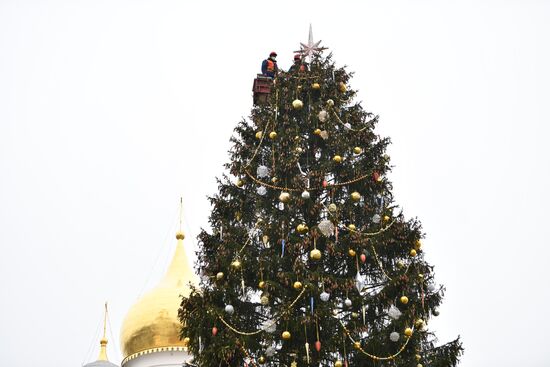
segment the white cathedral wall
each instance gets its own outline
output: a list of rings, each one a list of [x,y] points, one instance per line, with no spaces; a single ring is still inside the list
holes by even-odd
[[[123,367],[180,367],[186,362],[190,361],[192,358],[192,356],[186,352],[180,351],[165,351],[163,352],[158,352],[147,354],[142,355],[138,357],[132,359],[124,363]]]

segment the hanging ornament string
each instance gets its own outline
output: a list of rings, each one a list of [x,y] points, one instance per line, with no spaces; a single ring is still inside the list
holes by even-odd
[[[255,177],[245,168],[245,173],[255,182],[260,185],[276,190],[282,190],[287,191],[300,192],[304,190],[304,188],[291,188],[274,185],[268,183],[260,180]],[[371,176],[371,172],[355,178],[346,182],[330,184],[325,187],[308,188],[308,191],[314,191],[328,189],[335,187],[339,187],[348,185],[359,181]]]
[[[274,325],[294,306],[303,295],[308,287],[306,285],[290,305],[277,317],[268,324],[261,329],[251,332],[242,331],[237,329],[226,321],[220,314],[218,317],[222,323],[226,326],[232,331],[240,335],[247,336],[251,336],[259,334]]]
[[[376,232],[362,232],[355,229],[350,229],[349,227],[343,226],[341,227],[348,230],[353,233],[357,233],[357,234],[365,236],[370,237],[376,236],[386,231],[395,223],[396,219],[395,218],[392,222],[385,227]]]
[[[372,250],[375,258],[380,269],[386,278],[390,281],[394,280],[386,273],[386,272],[379,258],[374,246],[372,244],[371,246]],[[406,269],[405,268],[404,274],[407,274],[411,264],[409,262],[409,264]]]
[[[261,135],[260,140],[260,141],[256,147],[256,148],[252,157],[247,164],[246,163],[245,169],[250,166],[250,165],[254,160],[258,152],[261,147],[266,135],[266,133],[271,121],[269,121],[264,128]],[[278,102],[278,89],[276,92],[276,104],[273,121],[272,122],[274,128],[275,128],[277,119],[278,108],[277,110]]]
[[[254,160],[258,152],[261,147],[266,135],[267,130],[270,125],[270,122],[269,122],[265,125],[264,129],[261,134],[260,140],[253,154],[253,155],[246,165],[245,168],[245,169],[249,167],[250,165]]]
[[[406,337],[406,341],[396,353],[386,357],[380,357],[369,353],[364,350],[361,346],[360,342],[353,339],[350,332],[346,327],[340,319],[339,321],[346,334],[350,340],[353,344],[355,348],[365,355],[376,361],[384,361],[391,360],[395,359],[398,355],[402,353],[408,344],[410,337]]]
[[[360,129],[354,129],[350,127],[346,126],[346,125],[340,118],[336,112],[337,111],[332,110],[333,115],[334,115],[338,122],[348,129],[355,132],[361,132],[365,130],[369,127],[370,123],[374,121],[376,119],[372,119],[368,122],[367,122],[366,126]]]

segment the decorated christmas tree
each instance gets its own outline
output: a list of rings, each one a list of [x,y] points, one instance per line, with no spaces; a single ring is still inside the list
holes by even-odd
[[[437,315],[444,289],[436,284],[432,267],[424,259],[422,244],[423,234],[419,220],[406,218],[395,202],[387,175],[390,169],[389,158],[385,152],[390,140],[377,135],[374,129],[379,119],[355,101],[356,92],[349,87],[350,73],[338,66],[311,40],[302,46],[300,62],[304,65],[278,74],[264,99],[257,98],[249,119],[241,121],[236,128],[226,174],[219,181],[219,192],[210,199],[213,208],[210,217],[211,231],[201,231],[197,267],[202,281],[182,303],[179,313],[182,324],[181,337],[185,339],[197,365],[204,367],[231,366],[456,366],[462,350],[459,339],[437,347],[435,335],[428,328],[429,319]]]

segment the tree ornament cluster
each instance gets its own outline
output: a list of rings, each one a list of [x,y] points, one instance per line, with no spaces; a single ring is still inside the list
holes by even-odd
[[[211,230],[203,230],[199,236],[198,269],[203,276],[201,284],[183,299],[179,313],[182,324],[181,334],[199,366],[350,366],[455,366],[463,350],[459,339],[440,346],[435,346],[435,336],[428,328],[429,319],[438,315],[444,289],[435,283],[433,269],[425,260],[421,240],[424,236],[418,219],[406,219],[394,200],[391,183],[388,179],[389,159],[385,152],[390,141],[374,132],[379,117],[364,110],[350,84],[350,73],[334,64],[330,55],[313,54],[307,70],[280,74],[274,83],[268,104],[253,107],[250,120],[243,120],[236,126],[227,174],[219,182],[219,191],[210,199],[213,208],[210,217]]]

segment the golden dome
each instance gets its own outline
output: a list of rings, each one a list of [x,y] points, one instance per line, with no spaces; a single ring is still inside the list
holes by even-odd
[[[179,336],[181,326],[178,317],[178,311],[181,301],[181,295],[186,296],[190,294],[189,282],[196,283],[195,276],[189,263],[183,245],[183,233],[177,232],[177,244],[173,259],[164,277],[157,286],[146,294],[135,304],[130,309],[122,325],[121,338],[121,346],[123,355],[125,359],[137,353],[157,348],[172,347],[184,347],[185,343]]]

